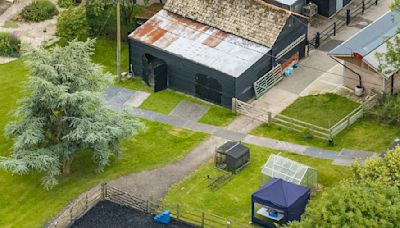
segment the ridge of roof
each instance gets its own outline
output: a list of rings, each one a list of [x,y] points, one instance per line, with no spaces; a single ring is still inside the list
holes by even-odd
[[[165,10],[179,15],[219,29],[225,32],[230,33],[270,48],[273,46],[286,23],[287,19],[292,15],[297,15],[289,11],[267,3],[261,0],[169,0],[164,6]]]

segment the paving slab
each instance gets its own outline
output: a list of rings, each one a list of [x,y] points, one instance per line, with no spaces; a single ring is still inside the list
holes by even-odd
[[[135,92],[124,104],[124,106],[131,107],[139,107],[151,94],[146,92],[140,91],[135,91]]]
[[[192,102],[184,101],[182,101],[171,111],[170,115],[182,118],[188,120],[197,122],[208,110],[208,107],[204,105],[196,104]]]
[[[110,86],[103,92],[102,96],[106,103],[111,104],[123,105],[126,102],[137,92],[135,91],[119,87],[114,86]]]

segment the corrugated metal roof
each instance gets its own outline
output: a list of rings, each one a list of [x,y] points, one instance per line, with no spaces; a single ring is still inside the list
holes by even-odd
[[[378,72],[378,71],[380,64],[376,56],[377,53],[386,53],[387,51],[387,42],[385,42],[368,54],[363,58],[363,61]],[[388,66],[385,68],[381,70],[383,70],[382,75],[386,77],[388,77],[395,73],[395,69],[392,67]],[[395,36],[394,36],[388,41],[390,42],[394,42],[395,38],[399,35]],[[384,64],[386,63],[381,63]]]
[[[168,12],[166,10],[162,10],[132,33],[128,38],[137,40],[182,57],[235,77],[238,77],[271,50],[266,47],[220,30]]]
[[[263,45],[271,48],[276,41],[292,12],[267,3],[261,0],[170,0],[165,4],[164,9],[179,15],[219,29],[226,32],[231,33],[246,39]]]
[[[354,52],[363,55],[361,56],[366,56],[377,48],[384,43],[385,39],[389,38],[397,34],[400,23],[400,14],[395,11],[389,11],[378,19],[363,29],[334,49],[328,53],[329,55],[336,56],[352,56]]]

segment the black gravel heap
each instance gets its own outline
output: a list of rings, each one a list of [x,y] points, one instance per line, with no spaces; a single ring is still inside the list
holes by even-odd
[[[89,228],[93,227],[100,228],[123,228],[127,227],[142,228],[190,228],[195,227],[178,221],[176,221],[171,219],[171,223],[167,225],[165,224],[156,223],[153,219],[153,217],[138,210],[128,207],[124,206],[108,201],[101,201],[91,209],[83,216],[71,225],[72,228]]]

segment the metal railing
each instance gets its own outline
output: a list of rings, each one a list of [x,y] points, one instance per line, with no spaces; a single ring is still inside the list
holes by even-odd
[[[321,31],[316,33],[308,42],[311,48],[319,48],[322,42],[326,40],[332,36],[336,36],[336,35],[341,29],[350,24],[353,18],[355,18],[360,15],[364,14],[364,12],[372,6],[376,5],[378,4],[378,0],[363,0],[360,4],[356,5],[353,9],[348,9],[346,10],[346,14],[342,17],[338,19]]]

